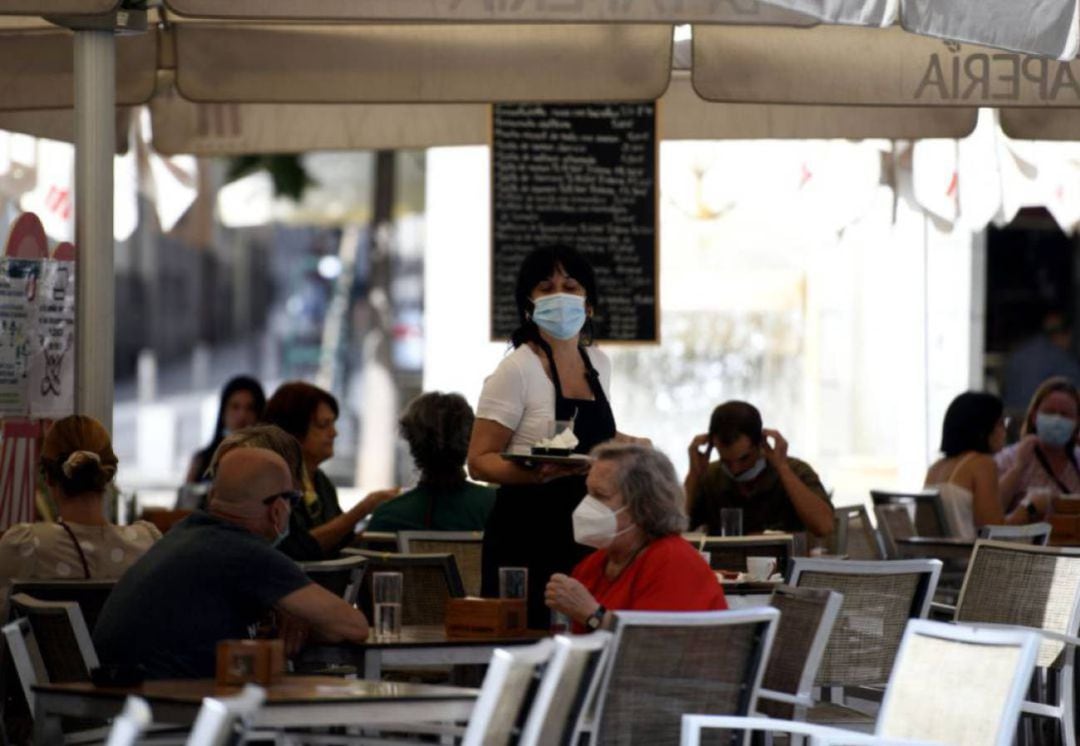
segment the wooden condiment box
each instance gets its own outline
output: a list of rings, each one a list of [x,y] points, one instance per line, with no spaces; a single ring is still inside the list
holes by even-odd
[[[218,643],[216,651],[216,682],[220,685],[238,685],[246,683],[255,683],[266,686],[278,680],[284,675],[285,667],[284,645],[281,639],[257,640],[225,640]]]
[[[1051,536],[1055,543],[1069,543],[1080,538],[1080,514],[1070,513],[1061,514],[1055,513],[1047,519],[1051,526]]]
[[[506,637],[524,633],[526,628],[526,607],[524,599],[499,599],[468,597],[447,599],[445,624],[448,637]]]

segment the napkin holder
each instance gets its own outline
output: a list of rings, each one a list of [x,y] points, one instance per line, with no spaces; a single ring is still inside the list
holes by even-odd
[[[507,637],[522,634],[526,629],[526,607],[524,599],[502,599],[467,597],[447,599],[445,626],[448,637],[482,638],[497,637]]]
[[[239,685],[251,683],[267,686],[277,681],[284,675],[285,665],[284,645],[282,639],[261,639],[257,640],[225,640],[218,642],[216,650],[216,684],[221,685]]]

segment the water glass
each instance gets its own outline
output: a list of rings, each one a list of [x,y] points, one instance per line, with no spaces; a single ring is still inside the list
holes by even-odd
[[[743,536],[743,510],[740,508],[723,508],[720,512],[720,536]]]
[[[569,634],[571,630],[571,621],[568,615],[558,611],[552,610],[550,616],[550,632],[552,635]]]
[[[397,639],[401,632],[403,585],[403,577],[401,572],[377,572],[373,574],[372,587],[376,637],[380,639]]]
[[[499,567],[499,598],[514,599],[526,599],[528,586],[528,569],[524,567]]]

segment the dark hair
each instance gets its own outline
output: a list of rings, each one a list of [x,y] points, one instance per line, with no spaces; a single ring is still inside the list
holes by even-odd
[[[511,343],[516,348],[529,341],[543,344],[538,328],[531,318],[533,303],[529,296],[538,284],[552,275],[558,267],[562,268],[566,275],[575,279],[585,289],[586,303],[596,309],[598,298],[595,275],[591,265],[577,250],[565,245],[539,246],[524,257],[519,270],[515,288],[515,299],[520,323],[511,336]],[[588,317],[579,338],[583,346],[591,344],[593,336],[592,319]]]
[[[1056,376],[1043,381],[1036,390],[1029,403],[1021,429],[1021,436],[1036,433],[1035,420],[1038,410],[1046,398],[1053,393],[1063,393],[1071,397],[1076,404],[1078,411],[1080,411],[1080,394],[1075,386],[1069,379],[1062,376]]]
[[[945,414],[942,431],[941,450],[946,457],[953,457],[968,451],[992,453],[989,441],[992,432],[1001,419],[1004,410],[1002,400],[995,395],[983,392],[966,392],[957,396],[950,404]]]
[[[709,427],[709,435],[725,446],[731,445],[741,436],[746,436],[755,447],[762,443],[762,419],[759,411],[752,405],[742,401],[732,400],[717,406],[711,415]]]
[[[225,436],[225,414],[228,402],[235,393],[246,392],[250,393],[254,401],[257,420],[261,419],[266,405],[266,399],[264,391],[258,380],[250,376],[242,375],[233,378],[226,383],[222,390],[219,402],[219,409],[212,439],[209,444],[195,455],[195,467],[196,479],[200,479],[209,467],[213,454]]]
[[[464,397],[456,393],[427,392],[417,397],[409,403],[399,421],[401,432],[408,443],[414,461],[421,472],[420,483],[432,487],[446,489],[458,487],[465,482],[464,465],[475,414]]]
[[[40,459],[40,468],[49,480],[59,486],[64,495],[73,495],[88,492],[101,493],[116,474],[118,460],[112,448],[110,436],[102,424],[95,419],[84,415],[72,415],[56,421],[49,429],[45,436]]]
[[[279,386],[267,403],[263,417],[266,423],[276,425],[300,441],[306,437],[313,417],[320,404],[326,404],[332,411],[336,419],[339,415],[339,406],[334,396],[321,388],[302,381],[290,381]]]

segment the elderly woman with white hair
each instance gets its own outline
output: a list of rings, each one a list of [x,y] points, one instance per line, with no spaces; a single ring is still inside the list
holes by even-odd
[[[722,610],[727,608],[723,591],[715,575],[698,551],[680,535],[687,525],[683,492],[670,461],[663,453],[647,445],[608,442],[592,450],[593,463],[587,478],[588,493],[572,514],[575,541],[598,549],[577,565],[570,576],[555,573],[546,586],[545,601],[551,609],[565,614],[583,629],[596,629],[609,624],[613,610],[693,611]]]

